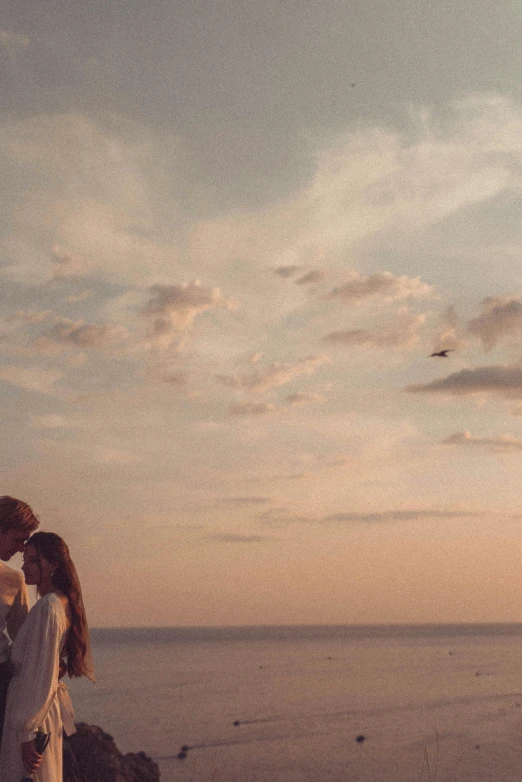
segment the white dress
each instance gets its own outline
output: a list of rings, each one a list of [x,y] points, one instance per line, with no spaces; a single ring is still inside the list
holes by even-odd
[[[41,766],[33,776],[34,782],[62,782],[62,732],[64,728],[68,736],[75,731],[71,704],[66,687],[59,680],[59,665],[60,653],[65,642],[69,625],[62,602],[55,593],[48,593],[34,605],[20,629],[13,645],[11,658],[14,670],[8,693],[4,731],[0,755],[0,782],[20,782],[27,774],[22,763],[21,743],[32,740],[37,729],[51,734],[50,742],[44,752]]]

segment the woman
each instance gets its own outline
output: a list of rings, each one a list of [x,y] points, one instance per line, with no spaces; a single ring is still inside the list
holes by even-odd
[[[59,680],[65,669],[70,677],[86,676],[94,682],[94,673],[86,620],[78,577],[65,542],[55,533],[37,532],[27,542],[24,552],[23,571],[27,585],[36,585],[40,598],[29,613],[14,642],[11,657],[13,674],[8,693],[4,731],[0,756],[0,782],[18,782],[30,773],[37,782],[62,782],[62,731],[69,735],[75,731],[72,708],[66,687]],[[36,751],[34,740],[37,729],[50,735],[50,741],[42,756]]]

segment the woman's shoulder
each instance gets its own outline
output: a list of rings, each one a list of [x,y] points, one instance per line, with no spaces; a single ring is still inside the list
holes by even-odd
[[[58,604],[61,602],[59,597],[57,593],[51,591],[41,597],[40,598],[35,605],[42,604]]]
[[[33,607],[30,613],[39,614],[45,614],[49,615],[55,613],[63,614],[64,610],[63,604],[59,595],[53,592],[49,592],[40,598]]]

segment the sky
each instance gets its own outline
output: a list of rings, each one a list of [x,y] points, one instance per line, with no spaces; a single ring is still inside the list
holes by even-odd
[[[262,0],[120,0],[71,3],[67,0],[4,0],[0,16],[0,402],[2,412],[1,490],[30,502],[45,528],[64,536],[79,570],[91,626],[116,626],[461,622],[522,621],[522,50],[522,7],[517,0],[423,3],[418,0]]]

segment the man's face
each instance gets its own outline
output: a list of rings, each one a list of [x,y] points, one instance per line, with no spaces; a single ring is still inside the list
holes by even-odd
[[[11,528],[4,532],[0,532],[0,559],[4,561],[8,561],[18,552],[23,552],[25,542],[29,536],[28,534],[16,528]]]

